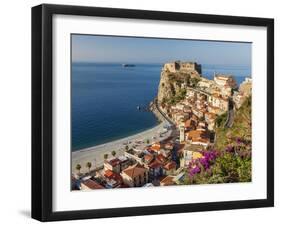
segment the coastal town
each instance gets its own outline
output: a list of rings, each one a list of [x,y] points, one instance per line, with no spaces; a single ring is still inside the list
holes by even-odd
[[[252,79],[248,77],[238,86],[234,76],[225,74],[219,74],[215,73],[212,80],[205,78],[202,72],[201,65],[194,62],[173,61],[163,65],[157,95],[151,102],[149,108],[161,122],[158,126],[150,130],[129,138],[124,138],[109,145],[72,153],[71,190],[88,190],[110,188],[148,187],[176,185],[184,184],[186,176],[190,171],[199,169],[192,168],[192,162],[205,157],[204,153],[213,148],[217,140],[216,129],[218,125],[224,128],[231,128],[234,122],[234,116],[246,100],[251,97],[252,87]]]

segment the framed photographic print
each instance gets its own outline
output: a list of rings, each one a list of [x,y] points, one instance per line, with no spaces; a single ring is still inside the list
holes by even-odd
[[[32,217],[41,221],[46,221],[142,215],[245,208],[270,207],[274,204],[274,19],[152,11],[43,4],[32,8]]]

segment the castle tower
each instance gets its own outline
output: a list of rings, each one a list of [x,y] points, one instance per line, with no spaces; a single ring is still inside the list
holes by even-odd
[[[179,126],[180,136],[180,143],[181,143],[185,141],[185,129],[184,124],[182,121]]]

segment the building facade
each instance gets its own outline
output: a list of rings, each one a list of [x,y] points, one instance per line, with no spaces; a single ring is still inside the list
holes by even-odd
[[[141,165],[137,163],[137,164],[130,166],[122,171],[121,174],[120,174],[123,180],[123,183],[130,187],[138,187],[142,186],[147,183],[148,183],[148,169]]]
[[[182,123],[180,123],[179,128],[180,134],[180,138],[179,139],[180,143],[183,143],[185,140],[185,125],[182,121]]]
[[[232,89],[237,88],[237,85],[235,79],[230,75],[228,75],[218,74],[214,76],[214,82],[220,87],[231,87]]]

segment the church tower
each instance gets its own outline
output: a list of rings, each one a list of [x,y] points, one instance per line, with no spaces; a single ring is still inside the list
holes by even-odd
[[[185,141],[185,127],[183,122],[181,122],[179,126],[180,136],[180,140],[179,138],[180,142],[181,143]]]

